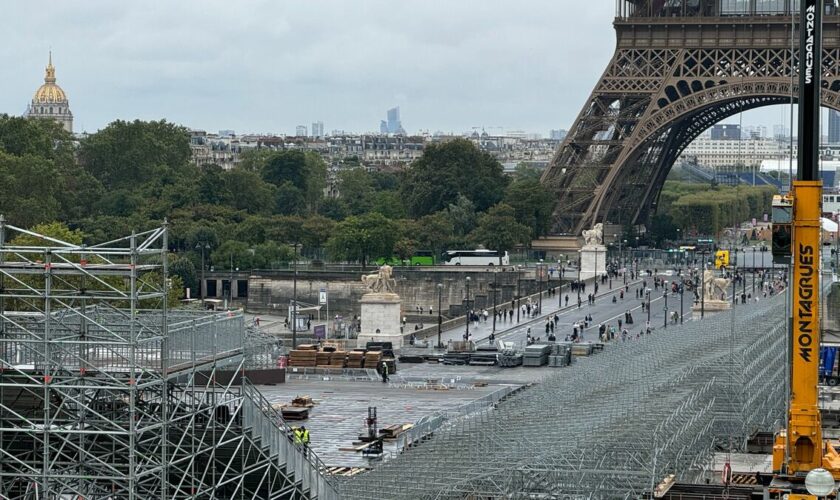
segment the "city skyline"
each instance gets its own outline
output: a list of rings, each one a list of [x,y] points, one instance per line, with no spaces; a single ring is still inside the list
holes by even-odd
[[[328,131],[335,129],[360,133],[375,131],[386,110],[400,106],[409,134],[423,130],[461,133],[477,127],[527,131],[547,135],[550,129],[569,128],[612,52],[615,37],[608,25],[615,12],[612,2],[581,6],[534,0],[527,9],[512,9],[504,2],[388,2],[374,0],[360,4],[329,1],[315,4],[254,1],[232,9],[229,3],[188,1],[175,3],[116,4],[96,1],[14,2],[7,6],[0,63],[9,70],[0,102],[0,112],[20,116],[41,81],[50,49],[63,86],[73,102],[77,131],[94,131],[117,119],[164,119],[193,128],[210,130],[229,129],[245,132],[293,133],[297,125],[323,121]],[[586,36],[587,51],[580,51],[575,30],[562,29],[569,15]]]
[[[614,32],[607,27],[614,14],[611,2],[560,6],[541,0],[528,2],[532,9],[475,9],[435,2],[404,2],[398,5],[374,0],[355,10],[338,1],[280,5],[255,0],[228,16],[215,15],[229,4],[185,2],[170,5],[156,0],[142,7],[97,1],[68,1],[45,8],[37,19],[26,15],[32,8],[49,5],[43,1],[11,3],[4,31],[8,41],[0,50],[0,63],[11,70],[0,98],[0,113],[21,116],[41,80],[46,56],[52,48],[63,86],[73,101],[77,132],[93,132],[118,119],[163,119],[195,129],[294,135],[297,125],[325,122],[325,135],[335,130],[357,133],[375,132],[385,111],[399,106],[406,119],[408,135],[420,132],[519,131],[548,137],[551,130],[569,129],[614,49]],[[786,119],[775,107],[744,113],[743,123],[772,126]],[[556,19],[575,18],[574,30],[557,29]],[[351,33],[351,27],[363,28],[380,36]],[[435,17],[445,5],[447,16],[443,21]],[[382,57],[364,57],[373,47]],[[179,23],[188,15],[192,23]],[[274,17],[281,23],[265,22]]]

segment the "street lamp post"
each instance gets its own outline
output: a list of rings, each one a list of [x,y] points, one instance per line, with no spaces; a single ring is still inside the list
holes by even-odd
[[[539,265],[537,267],[538,279],[539,301],[539,310],[542,314],[542,288],[544,268],[543,259],[540,259]]]
[[[516,307],[516,311],[517,323],[521,322],[520,321],[521,297],[521,276],[522,266],[518,264],[517,269],[517,284]]]
[[[442,294],[443,284],[438,282],[437,286],[438,292],[438,330],[437,328],[438,339],[437,348],[443,348],[441,337],[442,329]]]
[[[206,309],[205,308],[205,286],[206,288],[205,279],[205,251],[211,249],[209,243],[197,243],[195,248],[201,252],[201,282],[199,286],[200,290],[200,294],[202,310]]]
[[[701,319],[705,318],[704,317],[704,301],[705,289],[704,274],[706,266],[706,252],[705,248],[702,253],[703,261],[703,265],[700,273],[699,274],[699,278],[701,290]]]
[[[294,261],[293,284],[293,300],[292,298],[293,306],[292,331],[292,348],[295,349],[297,344],[297,288],[298,262],[298,244],[294,243]]]
[[[663,298],[664,296],[664,328],[668,329],[667,328],[668,320],[668,291],[667,289],[668,283],[666,280],[664,283]]]
[[[680,321],[680,324],[683,324],[684,309],[683,308],[683,301],[684,287],[685,281],[684,276],[681,280],[679,291],[680,293],[680,313],[679,317]]]
[[[470,306],[470,285],[471,279],[468,275],[466,278],[466,314],[467,318],[466,325],[466,340],[469,341],[470,334],[469,333],[469,328],[472,317]]]
[[[651,291],[648,287],[646,290],[647,305],[646,310],[647,308],[647,325],[649,326],[651,318],[651,301],[650,294],[651,296]]]
[[[496,326],[497,308],[497,281],[498,271],[494,269],[493,293],[493,317],[492,332],[495,333]]]

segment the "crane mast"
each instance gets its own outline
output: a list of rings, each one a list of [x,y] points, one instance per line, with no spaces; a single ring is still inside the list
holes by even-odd
[[[823,440],[819,404],[819,398],[820,290],[821,214],[822,188],[819,165],[822,18],[824,0],[802,0],[800,4],[799,97],[798,165],[797,176],[788,195],[774,199],[773,212],[783,214],[792,207],[792,218],[780,221],[779,228],[774,214],[773,243],[774,251],[785,248],[788,240],[789,248],[782,257],[792,265],[790,343],[790,396],[785,430],[777,434],[773,452],[774,485],[791,494],[789,498],[815,498],[808,483],[817,476],[840,479],[840,456],[831,444]]]
[[[820,255],[822,182],[819,175],[820,107],[821,76],[822,0],[806,0],[801,3],[800,22],[800,50],[798,164],[797,179],[792,183],[793,207],[793,233],[792,320],[791,395],[788,419],[788,470],[793,473],[806,472],[822,466],[822,433],[818,402],[819,329]]]

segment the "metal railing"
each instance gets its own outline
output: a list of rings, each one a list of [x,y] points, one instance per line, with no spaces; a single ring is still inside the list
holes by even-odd
[[[471,415],[477,412],[487,410],[504,398],[517,390],[520,386],[506,386],[487,395],[450,410],[440,411],[430,415],[424,416],[420,419],[409,429],[398,436],[392,457],[400,453],[410,446],[429,437],[436,431],[445,425],[454,423],[460,419]]]
[[[296,480],[301,481],[301,488],[311,499],[326,500],[339,500],[338,486],[325,474],[327,467],[311,449],[305,450],[294,443],[292,429],[284,420],[280,412],[273,408],[271,403],[244,377],[242,383],[243,405],[243,424],[246,429],[250,428],[252,435],[268,448],[271,455],[276,455],[279,465],[285,465],[287,473],[292,474]]]

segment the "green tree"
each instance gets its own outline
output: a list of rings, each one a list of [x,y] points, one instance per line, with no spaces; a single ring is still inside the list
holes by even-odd
[[[315,211],[323,195],[323,191],[326,185],[326,166],[320,156],[313,152],[305,152],[293,150],[277,152],[271,155],[267,160],[261,171],[261,176],[265,181],[288,191],[290,187],[296,188],[300,194],[300,198],[293,200],[302,204],[301,208],[295,208],[286,204],[282,204],[278,197],[278,212],[283,213],[302,213]]]
[[[51,222],[38,224],[30,228],[29,231],[62,241],[74,245],[81,245],[84,240],[84,234],[78,230],[70,229],[65,223],[57,222]],[[53,246],[54,244],[47,240],[36,236],[25,234],[19,234],[10,243],[14,246]]]
[[[373,197],[375,192],[373,179],[370,174],[361,168],[343,170],[339,174],[339,191],[341,199],[349,211],[350,215],[360,215],[370,211],[373,203]]]
[[[20,157],[29,155],[55,161],[57,165],[68,166],[73,165],[73,148],[72,139],[69,133],[65,131],[61,125],[51,120],[31,120],[21,117],[11,117],[3,113],[0,117],[0,150],[5,151],[11,155]]]
[[[455,232],[454,226],[449,214],[445,211],[441,211],[423,217],[417,220],[411,227],[411,232],[405,234],[410,234],[416,241],[419,249],[432,250],[436,258],[440,256],[454,238]]]
[[[463,139],[454,140],[428,146],[421,157],[413,163],[400,187],[400,194],[406,205],[411,216],[418,217],[436,212],[455,202],[459,195],[463,195],[473,203],[478,211],[483,211],[502,200],[508,178],[504,175],[502,165],[490,154],[482,151],[470,141]]]
[[[254,247],[254,268],[261,269],[273,269],[278,267],[282,264],[292,261],[294,257],[294,253],[293,249],[285,245],[280,245],[273,241],[268,241]]]
[[[360,261],[364,269],[372,258],[392,256],[399,229],[395,222],[378,213],[371,213],[359,216],[351,216],[339,223],[327,243],[328,252],[335,260],[349,260]]]
[[[499,253],[499,264],[501,265],[503,252],[512,250],[515,245],[520,244],[526,245],[530,242],[531,234],[530,229],[516,220],[514,209],[507,204],[500,204],[490,208],[486,213],[481,215],[477,227],[470,236],[473,241]]]
[[[247,244],[243,242],[231,240],[226,240],[218,248],[213,250],[211,254],[212,259],[215,268],[219,270],[242,269],[251,269],[253,262],[253,254]]]
[[[300,243],[305,247],[313,250],[324,246],[334,231],[336,224],[333,220],[316,214],[308,217],[302,222]]]
[[[0,151],[0,213],[5,215],[7,221],[20,227],[26,227],[59,218],[61,205],[58,199],[61,186],[59,172],[51,160],[29,154],[19,157]]]
[[[403,261],[409,261],[414,254],[416,249],[416,245],[414,241],[408,238],[401,238],[395,242],[394,247],[394,253],[399,259]]]
[[[342,220],[348,216],[350,212],[344,200],[336,198],[325,198],[321,203],[318,210],[318,213],[334,221],[338,221]]]
[[[192,261],[185,256],[174,254],[170,256],[169,269],[170,276],[177,276],[180,280],[184,287],[189,288],[193,291],[193,296],[199,295],[197,286],[198,282],[196,268]]]
[[[514,208],[517,221],[529,227],[533,235],[537,237],[546,235],[550,228],[555,199],[553,193],[541,184],[538,177],[525,176],[518,178],[509,185],[505,193],[505,203]]]
[[[459,195],[455,203],[448,205],[448,212],[455,234],[463,236],[469,233],[475,229],[478,220],[475,205],[470,199],[463,195]]]
[[[79,151],[79,158],[83,166],[108,189],[121,188],[133,189],[148,182],[164,184],[177,183],[182,177],[196,174],[198,169],[190,164],[191,152],[189,145],[189,134],[185,128],[169,123],[164,120],[148,122],[137,120],[129,122],[119,120],[113,122],[103,129],[81,141]]]
[[[237,210],[244,210],[251,214],[269,214],[273,207],[275,198],[274,187],[265,181],[256,173],[242,169],[234,169],[223,173],[221,177],[225,188],[230,194],[230,205]]]

